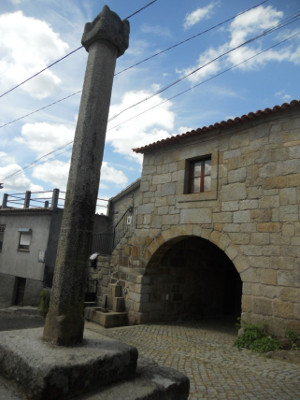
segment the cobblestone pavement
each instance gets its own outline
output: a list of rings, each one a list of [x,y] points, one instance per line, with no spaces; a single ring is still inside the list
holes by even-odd
[[[271,359],[245,350],[240,351],[233,346],[236,333],[231,329],[223,329],[219,326],[200,322],[186,323],[152,324],[106,329],[87,321],[86,328],[103,333],[106,335],[137,347],[141,355],[153,359],[160,365],[174,368],[186,374],[190,379],[190,400],[211,399],[224,399],[299,400],[300,396],[300,365],[284,361]]]

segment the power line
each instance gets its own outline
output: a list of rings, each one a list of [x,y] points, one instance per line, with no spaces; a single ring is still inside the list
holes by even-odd
[[[7,176],[3,179],[1,180],[5,180],[13,176],[18,174],[27,169],[32,167],[36,164],[41,160],[57,152],[58,151],[63,149],[73,143],[73,140],[63,145],[48,153],[38,158],[37,159],[11,174]]]
[[[159,51],[152,55],[122,70],[115,74],[115,76],[116,76],[139,65],[140,65],[149,60],[155,58],[155,57],[171,50],[185,43],[213,30],[231,21],[237,17],[253,9],[258,7],[267,2],[271,0],[265,0],[260,3],[252,7],[240,12],[237,14],[211,27],[194,35],[187,38],[182,41],[178,42],[163,50]]]
[[[186,93],[203,84],[216,78],[237,67],[266,52],[278,46],[299,35],[300,35],[300,32],[298,32],[267,48],[262,50],[254,55],[246,59],[241,62],[230,67],[191,87],[185,90],[180,92],[173,96],[157,104],[122,122],[112,127],[107,130],[108,131],[112,130],[142,115],[151,110],[160,106],[165,103],[174,99]],[[73,143],[73,140],[67,143],[40,157],[32,162],[23,167],[22,169],[18,170],[2,179],[3,181],[9,178],[18,174],[27,169],[32,167],[43,159],[65,148]],[[66,151],[65,150],[59,153],[60,154]]]
[[[48,69],[62,61],[79,50],[83,48],[82,44],[81,46],[73,50],[64,56],[50,64],[44,68],[28,78],[18,84],[7,91],[1,94],[0,97],[1,98],[13,91],[27,82],[31,80],[39,75]],[[153,0],[140,9],[136,11],[132,14],[127,17],[126,19],[128,19],[150,6],[158,0]]]
[[[189,77],[205,67],[236,50],[246,45],[251,43],[259,38],[263,37],[274,32],[279,29],[295,21],[300,16],[300,12],[291,16],[282,21],[286,21],[277,25],[262,32],[262,33],[251,38],[239,45],[233,48],[232,48],[206,63],[195,69],[189,73],[163,87],[151,95],[141,100],[122,110],[109,119],[110,121],[116,118],[125,112],[139,105],[164,92],[173,86],[179,83],[185,79]]]
[[[116,73],[114,76],[116,76],[141,64],[157,56],[175,48],[183,44],[204,34],[222,25],[251,10],[258,7],[263,4],[270,0],[265,0],[260,3],[233,16],[217,24],[212,27],[188,38],[154,54]],[[56,104],[73,96],[82,92],[82,90],[73,93],[61,99],[54,102],[43,107],[33,111],[23,116],[17,118],[2,125],[0,125],[0,129],[27,117],[34,114],[38,112],[46,109]],[[150,2],[147,6],[151,5],[154,2]],[[137,11],[141,11],[143,8]]]
[[[300,13],[298,13],[285,19],[282,23],[275,26],[264,31],[260,34],[253,37],[249,39],[240,45],[235,47],[220,55],[214,59],[207,63],[201,66],[190,73],[170,84],[165,87],[159,91],[135,104],[123,110],[108,121],[110,121],[114,119],[121,114],[131,108],[144,102],[168,89],[169,87],[173,86],[189,76],[193,74],[206,66],[235,50],[258,39],[259,38],[271,33],[285,26],[294,21],[299,17]],[[17,171],[2,179],[3,180],[7,179],[22,171],[31,167],[42,159],[70,145],[74,141],[72,141],[42,156],[31,163],[27,164],[23,169]],[[160,105],[174,98],[180,96],[178,95],[164,101]],[[217,77],[223,73],[227,72],[227,69],[221,73],[216,75]],[[182,94],[192,89],[191,88],[181,93]],[[210,78],[204,82],[214,79]],[[194,87],[199,86],[199,84],[194,86]],[[228,71],[233,68],[232,66]],[[137,115],[143,114],[143,112]],[[154,106],[150,109],[155,108]],[[112,127],[108,130],[113,129]],[[293,36],[292,37],[296,36],[297,34]],[[130,119],[126,121],[125,122],[129,121]],[[120,125],[115,126],[114,128]]]
[[[113,130],[127,122],[128,122],[142,115],[147,112],[152,110],[180,96],[207,82],[212,80],[235,68],[268,51],[299,35],[300,35],[300,32],[298,32],[293,35],[292,35],[281,41],[267,48],[262,50],[254,55],[246,59],[241,62],[230,67],[194,85],[189,88],[184,90],[169,98],[164,100],[161,102],[149,108],[130,118],[108,129],[107,131]]]
[[[46,109],[63,101],[73,96],[82,92],[82,90],[77,91],[67,96],[52,103],[40,108],[33,111],[27,114],[13,120],[2,125],[0,125],[0,128],[2,128],[16,122],[34,114],[38,112]]]
[[[73,50],[64,56],[50,64],[43,69],[36,73],[20,83],[15,86],[9,90],[5,92],[0,95],[0,98],[4,97],[6,95],[19,87],[32,79],[36,77],[46,70],[50,68],[61,61],[65,59],[76,52],[82,48],[84,47],[82,46],[81,46],[74,50]]]
[[[147,8],[156,2],[158,0],[154,0],[152,1],[141,8],[133,13],[127,17],[126,18],[127,20],[134,16],[140,12]]]

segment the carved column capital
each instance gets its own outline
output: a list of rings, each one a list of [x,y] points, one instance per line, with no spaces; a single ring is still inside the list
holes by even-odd
[[[118,15],[110,10],[108,6],[105,5],[99,15],[90,23],[86,23],[83,34],[81,42],[84,47],[88,51],[91,44],[99,40],[105,40],[109,42],[117,48],[118,52],[118,57],[122,55],[129,46],[129,38],[130,26],[128,20],[121,20]]]

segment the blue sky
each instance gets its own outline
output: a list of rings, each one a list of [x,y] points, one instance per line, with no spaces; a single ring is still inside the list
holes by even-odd
[[[130,42],[128,50],[117,61],[116,73],[152,55],[191,37],[195,38],[115,76],[111,101],[110,118],[122,113],[109,122],[100,184],[99,197],[106,199],[115,195],[140,176],[143,158],[130,150],[158,140],[258,110],[299,99],[300,73],[300,19],[234,50],[239,45],[286,21],[300,12],[299,0],[270,0],[263,3],[252,0],[158,0],[152,5],[130,18]],[[0,181],[5,184],[0,193],[0,202],[3,193],[51,190],[55,187],[65,191],[72,147],[69,143],[73,141],[81,93],[75,95],[82,87],[87,55],[85,49],[81,49],[30,81],[0,98]],[[105,3],[123,19],[150,2],[150,0],[106,0],[0,0],[0,95],[81,45],[81,38],[85,23],[93,20]],[[70,95],[68,99],[11,124],[7,123]],[[150,100],[121,113],[124,109],[151,96]],[[159,94],[152,96],[177,80],[181,81]],[[243,14],[238,14],[259,4],[259,6]],[[41,158],[29,168],[28,164]]]

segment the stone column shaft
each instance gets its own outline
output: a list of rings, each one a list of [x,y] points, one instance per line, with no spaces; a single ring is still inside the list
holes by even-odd
[[[82,42],[89,52],[74,142],[68,181],[66,198],[57,256],[49,312],[47,316],[43,336],[45,340],[61,345],[72,345],[82,341],[84,325],[83,308],[86,285],[88,260],[92,239],[93,227],[100,177],[100,171],[103,155],[107,123],[116,58],[125,51],[128,46],[129,26],[127,21],[123,21],[106,6],[92,24],[87,24]],[[121,41],[118,35],[127,35],[127,47],[119,49]],[[116,41],[116,32],[119,41]]]

